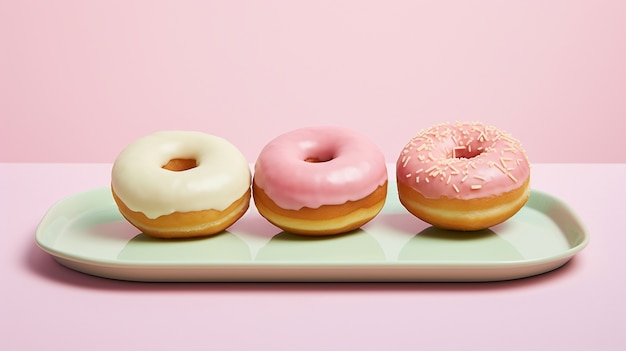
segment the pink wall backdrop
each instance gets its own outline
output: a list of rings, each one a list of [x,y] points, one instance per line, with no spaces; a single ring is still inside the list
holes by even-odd
[[[340,0],[299,1],[287,0],[263,1],[67,1],[3,0],[0,5],[0,162],[112,162],[123,146],[140,136],[163,129],[192,129],[220,135],[237,145],[252,163],[265,143],[280,133],[305,125],[330,124],[349,126],[368,135],[377,142],[391,163],[407,140],[420,129],[441,121],[480,120],[508,131],[521,140],[533,162],[626,162],[622,125],[626,112],[626,1],[531,0],[527,1],[382,1]]]

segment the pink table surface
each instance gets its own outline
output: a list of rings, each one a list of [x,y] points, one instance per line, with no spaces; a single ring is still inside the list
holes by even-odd
[[[4,242],[0,247],[0,275],[3,279],[0,307],[0,350],[108,350],[135,349],[150,350],[241,349],[304,350],[346,349],[374,350],[429,349],[529,350],[534,349],[587,350],[614,350],[626,348],[626,307],[622,300],[626,294],[626,239],[623,226],[623,200],[626,195],[626,164],[536,164],[533,170],[533,188],[547,192],[567,202],[586,224],[591,236],[590,245],[562,268],[541,276],[506,282],[482,283],[309,284],[195,283],[143,283],[116,281],[90,276],[64,268],[35,245],[34,233],[40,219],[55,201],[77,192],[108,185],[110,164],[0,164],[0,220]]]

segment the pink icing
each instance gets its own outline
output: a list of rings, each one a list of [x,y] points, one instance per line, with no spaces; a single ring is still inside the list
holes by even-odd
[[[458,122],[454,124],[446,123],[437,125],[422,131],[405,146],[397,160],[396,171],[397,182],[406,184],[427,198],[441,198],[472,199],[493,196],[519,188],[530,177],[530,165],[520,142],[508,134],[479,122],[465,123]]]
[[[329,126],[318,126],[298,129],[279,136],[267,144],[260,153],[255,165],[254,181],[280,208],[298,210],[304,207],[317,208],[323,205],[336,205],[361,199],[370,194],[385,183],[388,179],[384,156],[377,146],[364,136],[345,128]],[[310,158],[314,158],[322,162],[306,162]]]

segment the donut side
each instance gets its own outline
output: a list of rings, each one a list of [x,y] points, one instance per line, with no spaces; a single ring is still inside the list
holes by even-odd
[[[530,193],[529,178],[519,188],[494,196],[467,200],[442,197],[435,199],[425,197],[409,186],[401,182],[397,183],[400,201],[409,212],[431,225],[444,229],[464,231],[473,231],[488,228],[506,221],[520,210],[528,200]]]
[[[121,213],[126,220],[145,234],[155,237],[171,239],[176,238],[189,238],[213,235],[221,232],[233,224],[244,215],[249,207],[251,196],[251,191],[249,190],[240,198],[235,201],[225,209],[221,211],[210,209],[198,211],[184,212],[175,212],[168,215],[163,215],[153,219],[148,217],[141,212],[134,211],[128,208],[112,189],[113,197]]]
[[[298,210],[284,209],[277,205],[257,184],[253,182],[254,201],[259,213],[271,223],[286,231],[298,234],[314,236],[340,234],[359,228],[377,216],[384,206],[387,193],[387,181],[367,196],[357,201],[349,201],[340,205],[326,205],[316,208],[304,207]]]

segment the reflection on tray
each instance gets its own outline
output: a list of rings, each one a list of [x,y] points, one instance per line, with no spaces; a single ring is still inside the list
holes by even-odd
[[[250,251],[246,243],[238,237],[226,231],[216,235],[202,238],[180,239],[173,240],[169,239],[160,239],[151,237],[142,233],[129,240],[118,256],[118,260],[131,261],[158,262],[160,263],[177,262],[197,262],[200,258],[203,262],[244,261],[251,261],[251,256]]]
[[[376,260],[380,261],[385,259],[383,251],[378,241],[362,229],[358,229],[345,234],[329,236],[306,236],[298,235],[286,232],[282,232],[274,236],[265,246],[261,248],[256,258],[257,261],[324,261],[328,262],[339,261],[363,261]]]
[[[171,263],[200,262],[248,262],[252,261],[305,262],[342,262],[385,261],[386,257],[380,244],[372,235],[362,229],[358,229],[345,234],[329,236],[305,236],[284,232],[276,233],[258,252],[253,259],[249,246],[239,237],[228,231],[209,237],[185,239],[157,239],[144,234],[138,234],[129,241],[119,253],[117,259],[125,261]],[[511,261],[522,260],[523,256],[513,245],[502,238],[492,230],[488,229],[472,232],[460,232],[428,227],[410,239],[401,249],[398,260],[403,261],[495,261]]]
[[[201,238],[179,239],[162,239],[151,237],[142,233],[132,238],[119,253],[117,259],[126,261],[170,263],[199,262],[248,262],[253,260],[248,245],[242,239],[231,233],[226,231],[213,236]],[[347,261],[385,260],[384,253],[378,241],[362,229],[358,229],[345,234],[329,236],[306,236],[298,235],[287,232],[281,232],[271,238],[259,251],[254,260],[261,261]]]
[[[446,230],[433,227],[428,227],[409,240],[402,249],[399,256],[399,260],[404,261],[485,261],[514,261],[523,259],[523,255],[512,245],[497,234],[492,230],[488,229],[470,232],[462,232]]]

